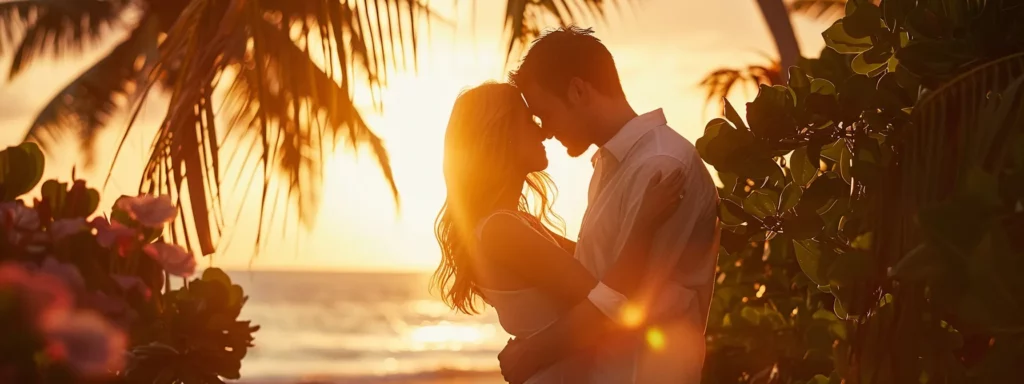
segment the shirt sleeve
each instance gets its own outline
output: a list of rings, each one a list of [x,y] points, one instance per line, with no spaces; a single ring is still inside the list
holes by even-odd
[[[624,318],[623,313],[628,303],[628,298],[622,294],[601,282],[588,293],[587,299],[606,316],[614,321],[621,323]]]
[[[699,219],[700,212],[695,209],[703,195],[687,191],[692,187],[688,183],[683,185],[686,194],[677,211],[660,227],[651,246],[650,271],[640,288],[640,292],[645,292],[638,301],[632,304],[641,305],[648,318],[656,319],[674,316],[685,312],[697,297],[697,292],[673,276],[687,243]],[[662,155],[648,159],[636,169],[634,178],[623,192],[622,234],[632,229],[649,180],[659,171],[663,176],[682,168],[686,181],[692,180],[687,164],[673,157]],[[604,313],[616,321],[630,318],[622,315],[630,303],[624,296],[611,294],[599,286],[588,298]]]

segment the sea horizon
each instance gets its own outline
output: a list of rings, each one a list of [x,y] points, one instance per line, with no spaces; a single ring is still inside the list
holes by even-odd
[[[418,268],[403,268],[399,267],[391,268],[386,268],[368,267],[364,268],[349,266],[335,266],[313,267],[305,265],[290,266],[270,265],[259,265],[257,261],[252,267],[234,264],[226,266],[214,265],[200,266],[195,274],[199,275],[205,268],[218,268],[225,271],[232,272],[243,273],[251,271],[256,272],[287,272],[300,273],[361,274],[423,274],[428,275],[433,273],[434,269]]]
[[[251,321],[262,328],[255,335],[255,344],[242,364],[242,383],[295,383],[299,382],[356,383],[427,383],[438,382],[482,383],[501,382],[496,357],[509,336],[502,329],[493,310],[489,308],[479,315],[471,316],[453,312],[428,290],[429,272],[398,271],[260,270],[225,269],[234,282],[242,286],[249,298],[238,319]]]

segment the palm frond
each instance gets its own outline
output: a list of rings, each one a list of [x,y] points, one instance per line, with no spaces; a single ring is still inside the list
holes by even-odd
[[[179,203],[182,216],[170,234],[171,240],[208,254],[215,252],[225,217],[220,207],[222,149],[249,144],[258,154],[249,154],[256,172],[263,172],[257,240],[263,239],[265,229],[278,219],[276,192],[283,191],[290,202],[283,216],[289,217],[292,205],[302,224],[312,224],[319,200],[315,195],[321,182],[323,146],[341,138],[354,148],[368,148],[377,159],[397,203],[398,194],[383,141],[369,127],[355,105],[356,89],[370,88],[373,105],[381,111],[380,91],[387,83],[389,74],[417,60],[417,23],[434,18],[423,0],[303,0],[281,1],[259,0],[193,0],[186,2],[139,2],[139,10],[156,15],[159,22],[157,59],[148,75],[135,87],[140,90],[133,105],[136,115],[147,94],[157,85],[171,96],[167,113],[154,138],[140,186],[142,192],[168,194]],[[607,4],[629,0],[511,0],[506,25],[510,47],[522,45],[539,34],[541,25],[602,20]],[[34,53],[57,46],[59,42],[84,42],[97,28],[73,29],[55,21],[39,24],[37,36],[49,36],[40,43],[27,44],[19,66],[28,63]],[[3,24],[8,32],[20,27],[31,28],[40,15],[51,13],[35,3],[65,5],[77,2],[41,1],[0,8],[0,16],[19,23]],[[101,72],[114,73],[125,46],[84,74],[83,78],[98,78]],[[65,91],[83,93],[86,88],[94,101],[109,92],[85,85],[93,80],[82,80]],[[99,124],[111,109],[113,104],[95,103],[87,120]],[[222,111],[214,95],[223,83],[229,94]],[[84,110],[75,113],[50,111],[44,116],[87,116]],[[63,20],[80,20],[86,25],[97,17],[65,16]],[[112,83],[110,94],[124,89],[121,83]]]
[[[296,25],[304,32],[300,34],[300,40],[306,40],[309,32],[313,32],[323,41],[328,41],[321,48],[327,60],[323,65],[327,75],[333,78],[340,76],[346,77],[347,82],[355,81],[356,70],[365,78],[361,79],[374,90],[373,104],[379,111],[383,106],[378,97],[380,89],[387,85],[387,78],[392,71],[408,69],[409,62],[415,64],[418,53],[417,34],[418,23],[422,19],[428,23],[437,17],[424,0],[363,0],[344,2],[339,6],[338,1],[324,0],[299,0],[294,1],[265,1],[262,5],[266,11],[281,16],[282,25]],[[339,66],[342,73],[333,73]]]
[[[1012,220],[989,221],[993,212],[1012,213],[1014,201],[1007,205],[1003,197],[1015,187],[1006,188],[1006,181],[1014,176],[1003,163],[1004,157],[1024,128],[1024,93],[1020,90],[1024,75],[1024,53],[1016,53],[980,65],[955,77],[919,99],[912,112],[912,123],[901,133],[898,160],[885,170],[886,185],[879,186],[883,192],[873,208],[875,254],[884,258],[881,265],[897,265],[916,257],[925,257],[928,261],[916,261],[915,269],[927,262],[942,266],[944,279],[973,289],[932,304],[944,311],[950,310],[950,325],[959,329],[980,329],[968,313],[1018,313],[1021,309],[1015,300],[1021,291],[1011,283],[1017,280],[1016,269],[1004,267],[1021,258],[1005,247],[979,252],[975,249],[983,238],[997,231],[1006,236],[1012,233]],[[900,281],[898,288],[904,302],[925,302],[926,288],[946,284],[920,281]],[[872,364],[883,370],[905,370],[896,362],[920,358],[916,351],[904,351]],[[873,336],[860,329],[853,339],[865,340]],[[968,308],[953,304],[960,300],[981,303]],[[955,236],[937,237],[936,227],[942,232],[956,230]],[[964,337],[975,337],[978,331],[972,331]],[[993,289],[989,287],[1014,287],[1014,289]],[[986,327],[996,323],[981,323]],[[979,299],[982,295],[992,300]]]
[[[504,20],[504,41],[502,45],[506,47],[506,66],[510,64],[517,54],[525,49],[529,43],[540,35],[543,27],[552,25],[565,26],[581,23],[588,24],[595,24],[604,22],[608,6],[629,6],[630,0],[508,0]]]
[[[197,0],[191,2],[170,30],[162,47],[155,79],[173,67],[176,79],[170,87],[171,105],[153,144],[153,153],[145,169],[141,189],[169,194],[187,203],[193,214],[191,226],[176,229],[184,236],[198,236],[199,247],[205,255],[215,251],[214,238],[220,235],[220,157],[224,144],[249,145],[260,154],[250,169],[263,173],[257,243],[265,237],[264,230],[282,217],[291,217],[290,208],[306,227],[314,222],[322,176],[322,154],[324,146],[342,137],[355,149],[367,146],[377,159],[397,203],[398,192],[383,142],[369,127],[355,106],[354,94],[356,85],[367,85],[376,90],[386,83],[386,72],[400,68],[399,59],[406,51],[409,35],[396,26],[431,14],[418,0],[339,3],[333,0],[212,2]],[[224,109],[213,108],[213,92],[224,77],[229,79]],[[283,215],[279,215],[277,194],[282,192],[289,202]],[[217,111],[231,123],[219,132]]]
[[[2,36],[0,36],[0,53],[5,53],[10,50],[9,46],[23,31],[29,18],[35,7],[39,5],[37,1],[29,0],[23,1],[11,1],[0,3],[0,30],[2,30]]]
[[[849,0],[790,0],[788,7],[792,13],[802,14],[819,19],[832,19],[844,16],[846,6]],[[880,0],[866,0],[874,5],[880,5]]]
[[[706,91],[706,104],[710,104],[714,100],[718,100],[723,107],[725,98],[738,86],[746,89],[751,88],[756,89],[760,84],[773,85],[782,83],[782,74],[778,62],[773,62],[767,66],[752,65],[744,69],[722,68],[712,71],[701,80],[698,86]]]
[[[48,56],[52,58],[59,58],[69,54],[79,54],[91,44],[97,43],[109,29],[119,22],[124,12],[130,5],[131,0],[70,0],[58,1],[26,0],[0,3],[0,26],[10,41],[17,41],[9,76],[14,77],[26,66],[32,62],[39,56]],[[0,46],[0,53],[7,53],[5,47]],[[20,41],[13,39],[14,35],[20,35]]]
[[[216,75],[223,67],[222,56],[213,55],[214,50],[225,52],[232,35],[223,27],[238,27],[237,20],[230,20],[235,14],[227,10],[237,2],[214,4],[208,0],[191,1],[167,32],[167,38],[160,48],[160,58],[149,81],[154,81],[158,73],[166,68],[175,68],[178,74],[171,90],[171,98],[168,111],[153,142],[151,155],[144,170],[140,188],[143,192],[168,194],[183,207],[183,187],[187,186],[188,203],[192,213],[193,228],[203,254],[211,254],[215,249],[208,202],[219,194],[206,183],[204,178],[209,170],[206,154],[211,145],[210,141],[200,141],[200,136],[217,123],[205,118],[212,109],[211,101]],[[172,238],[176,243],[184,242],[191,251],[189,231],[184,220],[176,220],[181,228],[182,241],[177,239],[178,234],[172,231]]]
[[[906,145],[907,169],[917,173],[906,176],[905,180],[919,182],[927,181],[933,188],[920,188],[926,195],[918,197],[919,201],[927,203],[944,198],[953,182],[962,175],[958,166],[970,154],[967,149],[968,136],[977,134],[977,124],[983,103],[990,93],[999,92],[1018,77],[1024,75],[1024,53],[1017,53],[976,67],[950,80],[940,87],[924,95],[913,110],[915,125]],[[919,159],[921,163],[911,163]],[[983,153],[973,153],[978,156]]]
[[[130,34],[127,38],[113,49],[109,54],[87,69],[53,97],[34,120],[26,135],[26,140],[38,141],[45,146],[51,142],[43,137],[55,138],[63,133],[72,132],[77,135],[89,166],[93,161],[95,152],[94,144],[98,134],[109,123],[111,116],[125,106],[134,104],[140,94],[141,88],[156,58],[158,31],[154,18],[145,18]]]
[[[792,0],[788,5],[791,12],[803,14],[819,19],[840,17],[844,15],[844,11],[846,6],[847,0]]]

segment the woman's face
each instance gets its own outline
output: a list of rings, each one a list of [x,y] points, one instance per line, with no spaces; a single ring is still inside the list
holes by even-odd
[[[549,166],[543,141],[547,138],[540,127],[533,119],[533,115],[529,112],[524,103],[520,102],[512,115],[514,120],[510,128],[510,148],[523,172],[529,173],[543,171]]]

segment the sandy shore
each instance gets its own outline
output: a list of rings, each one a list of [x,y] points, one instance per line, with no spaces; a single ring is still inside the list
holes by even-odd
[[[238,383],[249,384],[501,384],[505,382],[498,372],[434,372],[436,373],[391,377],[369,377],[347,378],[343,377],[333,378],[293,380],[242,380]]]

